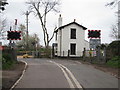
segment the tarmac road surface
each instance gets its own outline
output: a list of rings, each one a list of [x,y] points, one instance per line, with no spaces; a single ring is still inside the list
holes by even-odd
[[[118,79],[113,76],[112,76],[109,74],[94,68],[91,66],[86,65],[79,62],[74,61],[70,60],[50,59],[33,59],[31,58],[27,59],[18,59],[27,62],[28,66],[27,69],[22,78],[16,86],[15,88],[87,88],[110,88],[118,88]]]

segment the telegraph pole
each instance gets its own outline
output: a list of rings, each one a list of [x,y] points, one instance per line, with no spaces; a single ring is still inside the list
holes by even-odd
[[[26,30],[27,38],[29,34],[28,33],[28,18],[29,12],[27,10],[26,15]]]
[[[12,40],[9,40],[9,45],[11,49]],[[11,32],[12,28],[10,25],[10,30]]]

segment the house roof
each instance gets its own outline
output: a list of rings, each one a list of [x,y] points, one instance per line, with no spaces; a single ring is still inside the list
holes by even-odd
[[[87,28],[79,24],[74,21],[75,22],[72,22],[63,26],[59,27],[55,32],[57,32],[60,28],[60,30],[64,28],[65,27],[70,26],[68,25],[74,24],[78,25],[78,26],[83,28],[83,30],[86,30]]]

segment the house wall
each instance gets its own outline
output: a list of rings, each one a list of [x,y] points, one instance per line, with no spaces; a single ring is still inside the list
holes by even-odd
[[[61,48],[61,44],[62,40],[61,42],[62,38],[61,40],[62,34],[62,30],[58,30],[57,34],[57,38],[56,43],[58,44],[57,51],[57,56],[61,56],[61,50],[62,52]]]
[[[58,56],[68,56],[68,50],[70,50],[70,43],[72,43],[76,44],[76,55],[69,55],[74,57],[78,57],[82,56],[82,53],[84,49],[85,45],[84,41],[85,43],[84,39],[85,35],[84,37],[85,33],[85,32],[82,28],[75,24],[70,25],[69,26],[62,28],[65,30],[58,30],[58,41],[57,39],[58,45]],[[71,32],[71,28],[75,28],[76,30],[76,39],[70,39]]]
[[[86,50],[89,50],[90,49],[90,45],[88,41],[84,40],[84,45]]]

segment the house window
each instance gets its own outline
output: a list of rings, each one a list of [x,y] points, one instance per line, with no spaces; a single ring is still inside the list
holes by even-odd
[[[72,55],[76,55],[76,44],[70,44],[70,54]]]
[[[72,27],[71,32],[71,39],[76,39],[76,29],[73,29]]]

